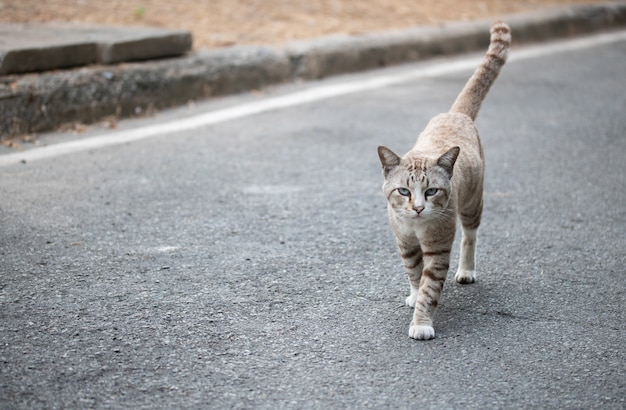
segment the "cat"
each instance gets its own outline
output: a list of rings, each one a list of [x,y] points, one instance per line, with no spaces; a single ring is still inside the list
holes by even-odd
[[[439,301],[449,267],[450,255],[455,235],[457,216],[462,226],[459,266],[454,279],[461,284],[469,284],[475,281],[475,251],[477,230],[480,225],[483,205],[484,153],[474,121],[484,98],[506,61],[511,40],[511,32],[509,26],[502,22],[496,22],[491,27],[490,45],[483,59],[454,102],[449,112],[435,116],[420,135],[414,147],[401,157],[382,145],[377,148],[384,175],[383,191],[387,198],[389,218],[410,284],[410,294],[406,300],[407,305],[414,308],[414,315],[409,330],[409,336],[415,339],[426,340],[434,338],[433,315]]]

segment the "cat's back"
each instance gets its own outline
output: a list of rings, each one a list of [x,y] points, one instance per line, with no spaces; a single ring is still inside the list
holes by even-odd
[[[451,112],[438,115],[432,118],[424,130],[419,136],[414,149],[429,151],[436,151],[442,153],[454,146],[459,146],[461,150],[460,156],[470,160],[474,158],[482,160],[483,156],[478,131],[472,119],[463,113]]]

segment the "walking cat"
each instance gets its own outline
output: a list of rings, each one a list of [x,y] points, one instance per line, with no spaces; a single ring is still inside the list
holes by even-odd
[[[497,22],[491,26],[491,40],[486,55],[459,95],[448,113],[435,116],[420,135],[414,147],[401,158],[383,145],[377,148],[382,165],[384,178],[383,191],[387,197],[389,218],[410,284],[410,294],[405,303],[415,309],[408,336],[417,339],[431,339],[435,337],[433,325],[433,313],[439,301],[449,267],[451,249],[455,235],[457,215],[462,225],[462,234],[459,266],[454,279],[459,283],[467,284],[475,282],[475,255],[476,235],[481,219],[483,200],[484,156],[478,132],[473,122],[488,91],[506,60],[511,38],[510,28],[505,23]]]

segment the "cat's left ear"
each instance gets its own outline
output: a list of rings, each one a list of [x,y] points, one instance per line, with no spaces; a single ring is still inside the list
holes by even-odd
[[[383,173],[386,178],[391,171],[393,169],[399,165],[401,161],[400,157],[388,148],[383,146],[378,146],[378,153],[383,169]]]
[[[445,153],[439,157],[437,161],[437,165],[444,169],[448,174],[451,179],[453,172],[453,168],[456,161],[460,152],[460,147],[456,146],[450,149]]]

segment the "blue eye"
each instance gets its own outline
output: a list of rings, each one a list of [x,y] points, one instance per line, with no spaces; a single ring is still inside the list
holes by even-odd
[[[438,189],[436,188],[428,188],[424,193],[425,197],[427,197],[435,195],[438,191]]]
[[[398,188],[397,190],[400,195],[408,197],[411,195],[410,190],[406,188]]]

